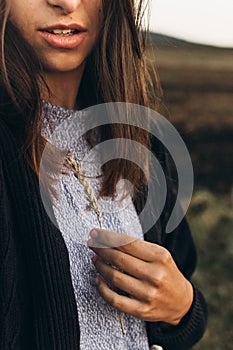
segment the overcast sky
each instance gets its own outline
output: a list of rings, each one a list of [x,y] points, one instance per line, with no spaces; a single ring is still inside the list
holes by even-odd
[[[150,0],[152,5],[151,6],[150,29],[153,31],[178,37],[179,38],[201,43],[212,44],[212,45],[233,47],[233,0],[154,0]]]

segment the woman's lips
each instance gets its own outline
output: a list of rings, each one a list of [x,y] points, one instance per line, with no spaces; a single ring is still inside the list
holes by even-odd
[[[54,34],[50,32],[44,30],[40,30],[39,32],[43,39],[52,46],[56,48],[67,49],[73,49],[79,46],[83,40],[84,40],[87,33],[86,31],[81,31],[77,33],[72,34],[68,36]]]

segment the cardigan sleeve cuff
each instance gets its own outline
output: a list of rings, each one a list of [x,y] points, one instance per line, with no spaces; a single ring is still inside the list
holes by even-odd
[[[201,292],[193,285],[194,293],[194,298],[191,307],[186,315],[185,315],[177,326],[173,326],[162,322],[155,323],[151,322],[147,322],[147,329],[149,341],[150,346],[154,344],[157,344],[163,347],[163,350],[185,350],[189,349],[196,343],[200,340],[203,335],[207,325],[207,321],[208,311],[206,302]]]

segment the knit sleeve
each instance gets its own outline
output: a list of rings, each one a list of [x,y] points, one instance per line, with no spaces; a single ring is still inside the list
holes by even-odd
[[[19,226],[16,220],[16,213],[18,209],[15,196],[16,191],[23,192],[20,181],[17,174],[15,174],[18,148],[12,133],[6,124],[0,118],[0,350],[17,349],[26,349],[35,348],[31,341],[33,322],[27,320],[31,303],[29,296],[29,292],[30,288],[24,283],[27,279],[22,251],[22,241],[19,232]],[[23,200],[18,202],[22,209],[24,207]],[[14,187],[14,181],[11,179],[16,179],[16,187]]]
[[[17,289],[17,280],[15,273],[17,264],[16,259],[16,248],[12,233],[12,223],[10,217],[10,204],[7,195],[3,170],[3,161],[0,153],[0,349],[6,350],[7,349],[17,349],[19,338],[19,317]]]

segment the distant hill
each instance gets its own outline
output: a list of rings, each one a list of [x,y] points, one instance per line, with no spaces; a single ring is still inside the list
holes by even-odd
[[[180,39],[170,36],[158,33],[155,33],[151,32],[150,35],[150,39],[153,45],[161,47],[167,47],[194,48],[210,48],[222,50],[226,50],[228,51],[233,50],[233,48],[226,48],[216,47],[211,45],[207,45],[195,43]]]
[[[147,46],[147,57],[150,62],[155,62],[164,93],[164,100],[161,108],[181,135],[190,153],[194,169],[196,187],[210,188],[212,192],[225,193],[231,193],[233,188],[232,177],[232,170],[233,150],[232,146],[233,132],[233,106],[232,102],[233,88],[233,48],[222,48],[197,44],[160,34],[151,33],[152,45]]]

